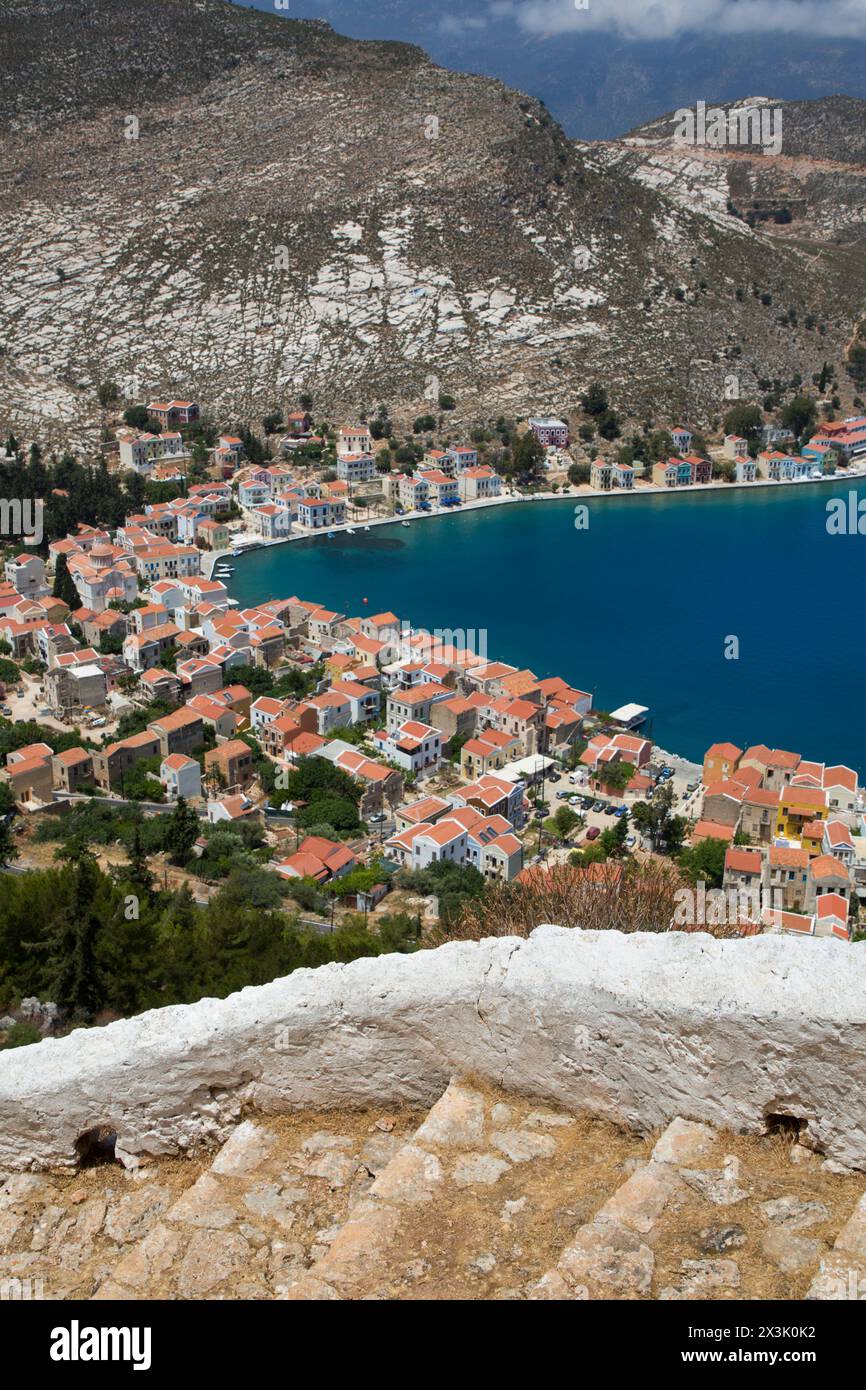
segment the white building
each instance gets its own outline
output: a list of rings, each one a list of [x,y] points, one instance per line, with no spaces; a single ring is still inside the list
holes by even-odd
[[[144,433],[140,435],[122,435],[119,441],[120,468],[142,474],[148,474],[157,463],[168,462],[188,457],[180,433],[169,432],[161,434]]]
[[[379,731],[373,737],[373,742],[382,756],[405,771],[418,776],[431,769],[435,769],[441,760],[442,732],[418,720],[407,720],[391,732]]]
[[[495,497],[501,495],[501,478],[492,468],[485,466],[467,467],[457,474],[458,495],[462,501],[470,501]]]
[[[300,525],[308,529],[322,529],[341,524],[345,521],[345,502],[326,499],[317,499],[308,497],[298,502],[298,521]]]
[[[45,566],[41,558],[36,554],[23,552],[7,562],[4,567],[5,578],[19,594],[26,596],[41,595],[45,590]]]
[[[178,752],[164,758],[160,766],[160,779],[169,801],[176,801],[180,796],[188,800],[201,795],[201,765],[194,759]]]
[[[373,456],[369,454],[338,454],[336,464],[336,473],[338,479],[350,485],[373,480],[376,475],[376,465]]]

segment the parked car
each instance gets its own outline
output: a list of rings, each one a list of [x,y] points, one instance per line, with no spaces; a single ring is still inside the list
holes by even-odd
[[[604,809],[604,814],[610,816],[616,814],[616,808],[612,803],[608,803]]]
[[[556,798],[559,800],[572,800],[571,792],[565,789],[561,789],[556,792]]]
[[[561,774],[555,771],[548,772],[548,781],[555,783],[561,781]]]
[[[385,813],[380,811],[373,814],[368,818],[370,823],[379,823],[385,821],[386,817]]]
[[[574,807],[582,806],[582,802],[580,797],[574,795],[569,798],[569,806]]]
[[[650,787],[646,793],[646,800],[652,800],[654,793],[654,788]]]
[[[617,818],[620,818],[627,813],[627,809],[624,805],[616,807],[614,813]]]
[[[625,844],[627,848],[632,848],[636,842],[636,837],[632,834],[630,834],[626,837]]]
[[[605,805],[603,801],[598,800],[593,803],[592,810],[597,813],[604,811]]]
[[[8,716],[12,714],[11,708],[7,705],[0,706],[0,711],[4,716]]]
[[[601,833],[598,827],[594,826],[589,828],[586,834],[586,841],[593,841],[598,838]]]

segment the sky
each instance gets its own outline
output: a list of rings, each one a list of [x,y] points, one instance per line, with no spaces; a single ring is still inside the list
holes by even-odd
[[[731,35],[794,34],[827,38],[866,38],[866,0],[479,0],[475,3],[445,8],[442,21],[447,26],[476,23],[483,25],[494,19],[509,19],[524,32],[540,35],[602,31],[624,38],[659,40],[675,38],[685,34]]]
[[[438,0],[285,0],[285,10],[274,0],[253,0],[255,7],[297,18],[319,17],[330,22],[337,31],[356,38],[400,40],[417,44],[442,66],[492,76],[543,101],[570,136],[586,139],[612,139],[643,123],[702,99],[710,103],[761,95],[789,100],[814,98],[839,92],[866,99],[866,0]]]

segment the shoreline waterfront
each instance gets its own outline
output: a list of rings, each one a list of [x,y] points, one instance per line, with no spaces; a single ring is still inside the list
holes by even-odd
[[[535,502],[571,501],[576,505],[593,500],[682,496],[686,495],[748,493],[761,489],[788,490],[835,484],[866,478],[866,463],[817,479],[778,480],[762,479],[741,483],[716,480],[703,484],[692,484],[671,488],[649,483],[630,489],[613,489],[601,491],[584,484],[566,491],[547,491],[528,494],[505,493],[497,497],[463,502],[459,508],[434,507],[427,511],[408,511],[401,516],[378,517],[361,522],[351,521],[314,531],[303,531],[273,540],[266,540],[244,531],[233,537],[233,544],[237,544],[238,539],[255,539],[255,546],[247,545],[244,552],[253,553],[306,540],[326,540],[329,532],[344,534],[351,530],[356,534],[363,533],[366,528],[399,525],[405,520],[411,522],[458,516],[470,512]],[[203,553],[202,560],[202,574],[210,579],[216,566],[244,556],[234,556],[231,549]]]
[[[230,594],[244,606],[293,593],[348,614],[393,609],[419,627],[485,631],[488,657],[531,669],[541,676],[562,675],[579,688],[592,691],[595,706],[610,709],[633,700],[651,709],[645,735],[694,763],[717,738],[768,742],[857,767],[866,766],[866,742],[839,702],[826,703],[826,690],[856,688],[860,666],[856,645],[830,627],[820,585],[805,590],[788,572],[800,560],[810,576],[831,576],[839,563],[853,592],[866,578],[866,551],[850,539],[844,553],[827,530],[824,500],[833,494],[796,484],[772,483],[641,490],[644,506],[590,509],[591,527],[579,531],[568,512],[547,503],[569,501],[572,507],[615,494],[586,492],[514,498],[449,511],[453,526],[400,529],[400,519],[384,518],[347,538],[342,527],[326,545],[297,546],[277,557],[263,544],[226,580]],[[863,490],[864,472],[858,468],[823,479],[840,494]],[[818,662],[803,637],[817,622],[826,639]],[[810,736],[809,709],[822,708],[826,737]],[[723,659],[723,643],[733,633],[741,646],[740,659]],[[506,507],[490,525],[479,514],[497,505]],[[661,578],[647,590],[655,566]],[[536,506],[504,506],[528,500]]]

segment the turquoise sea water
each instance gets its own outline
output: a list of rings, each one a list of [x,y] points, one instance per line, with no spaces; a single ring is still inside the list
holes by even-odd
[[[866,576],[866,535],[828,535],[827,504],[831,497],[847,498],[855,486],[838,479],[827,484],[589,500],[589,529],[575,529],[574,501],[532,502],[425,519],[405,529],[398,524],[276,547],[236,559],[231,593],[244,604],[295,594],[351,615],[386,610],[427,629],[486,630],[488,655],[531,669],[540,677],[556,674],[593,693],[597,707],[611,709],[629,700],[651,707],[650,733],[665,749],[698,759],[715,739],[791,748],[809,757],[866,770],[866,725],[862,706],[866,660],[860,602]],[[739,642],[739,659],[726,659],[725,651],[733,637]]]

